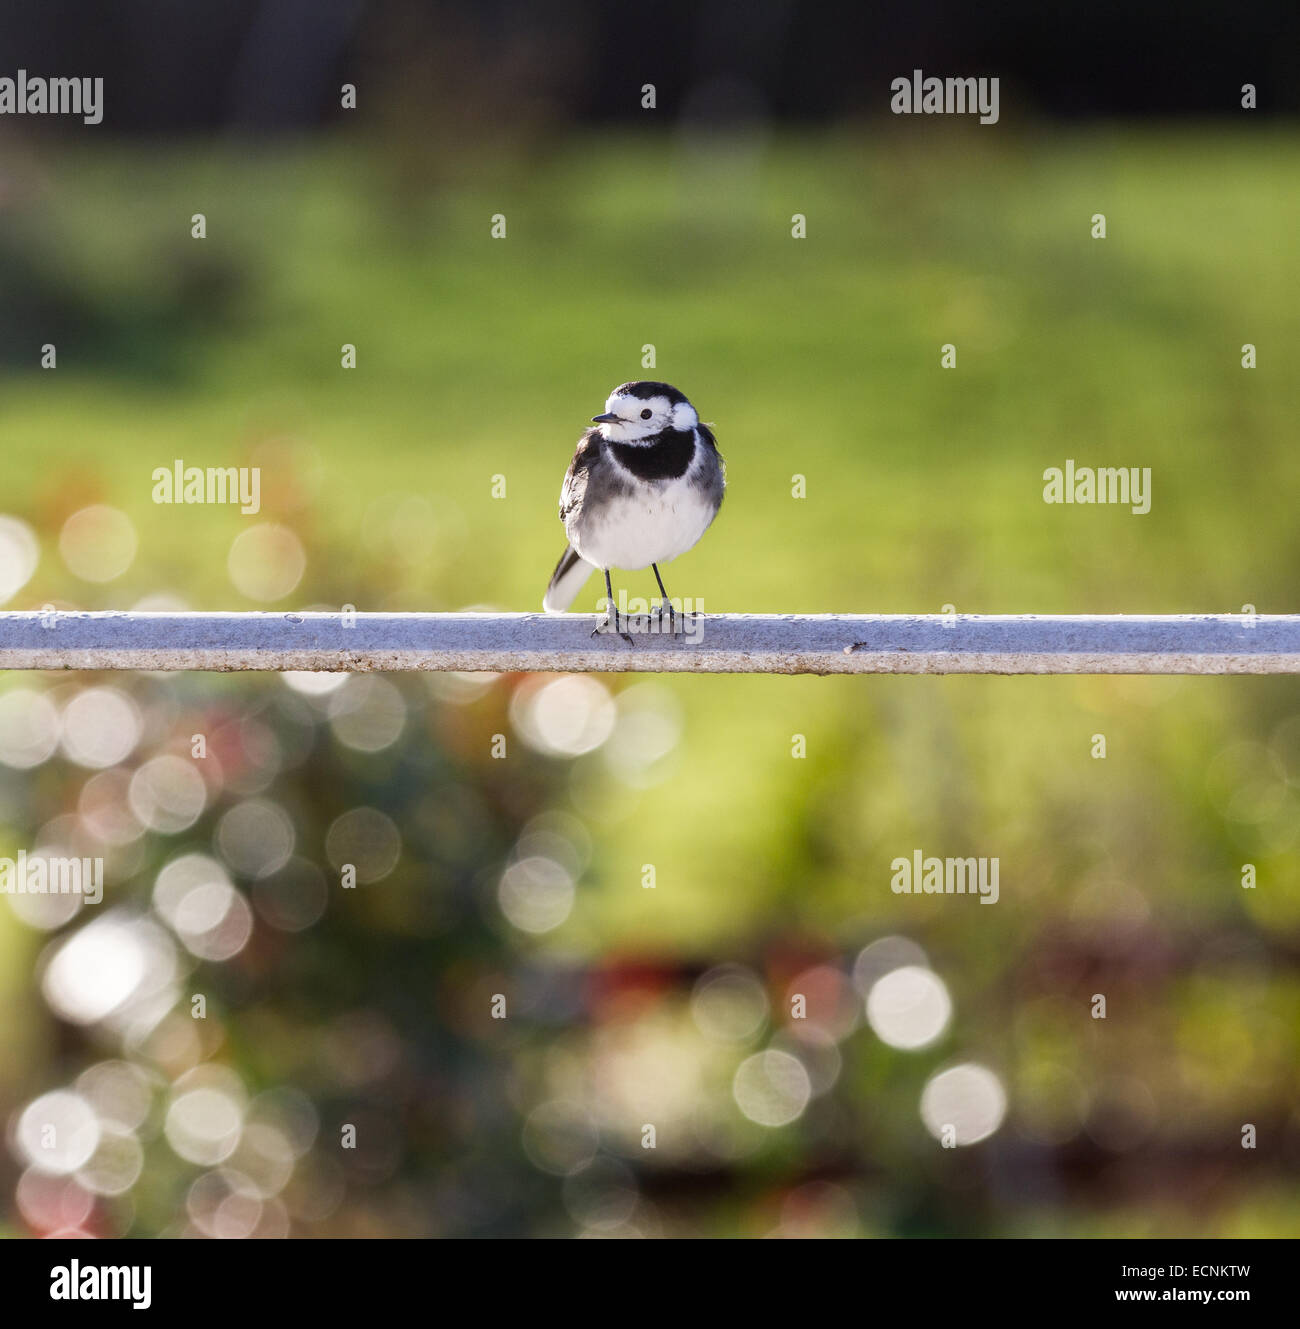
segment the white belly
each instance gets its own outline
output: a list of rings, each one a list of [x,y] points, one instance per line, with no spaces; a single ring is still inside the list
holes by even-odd
[[[673,559],[694,546],[710,524],[716,512],[706,495],[683,477],[668,483],[639,487],[635,494],[611,498],[597,514],[588,508],[569,530],[570,540],[577,552],[596,567],[635,570]]]

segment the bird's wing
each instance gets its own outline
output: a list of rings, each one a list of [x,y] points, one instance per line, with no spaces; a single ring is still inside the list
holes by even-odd
[[[701,422],[696,426],[700,440],[711,453],[716,463],[716,470],[714,470],[710,487],[715,494],[716,503],[720,506],[725,491],[726,477],[726,467],[725,460],[717,449],[715,437],[709,427]]]
[[[566,520],[571,512],[582,504],[591,470],[600,464],[603,452],[603,442],[599,429],[593,428],[584,433],[580,440],[563,482],[559,508],[561,520]]]

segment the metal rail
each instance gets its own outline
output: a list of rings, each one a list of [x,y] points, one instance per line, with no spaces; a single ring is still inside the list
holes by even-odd
[[[247,670],[394,671],[398,670],[836,674],[871,673],[1082,674],[1300,674],[1300,615],[1037,616],[1033,615],[701,615],[678,619],[674,633],[656,616],[637,618],[626,635],[592,634],[592,616],[518,613],[385,613],[255,612],[169,613],[36,611],[0,613],[0,669],[242,671]]]

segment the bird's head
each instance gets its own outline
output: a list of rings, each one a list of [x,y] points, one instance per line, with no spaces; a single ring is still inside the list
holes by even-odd
[[[698,414],[684,395],[669,384],[652,381],[634,381],[620,385],[607,398],[604,413],[593,417],[593,423],[600,425],[603,436],[614,442],[632,443],[650,439],[669,429],[686,430],[698,424]]]

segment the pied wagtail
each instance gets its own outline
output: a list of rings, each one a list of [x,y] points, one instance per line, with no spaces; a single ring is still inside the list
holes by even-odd
[[[600,568],[605,576],[608,618],[597,629],[621,630],[610,577],[610,569],[638,570],[650,566],[654,573],[671,624],[675,615],[657,566],[693,548],[713,520],[722,502],[725,484],[724,464],[712,434],[683,393],[667,383],[635,380],[617,387],[581,438],[563,482],[559,509],[570,543],[551,577],[542,605],[547,612],[564,612],[572,603],[593,569]]]

